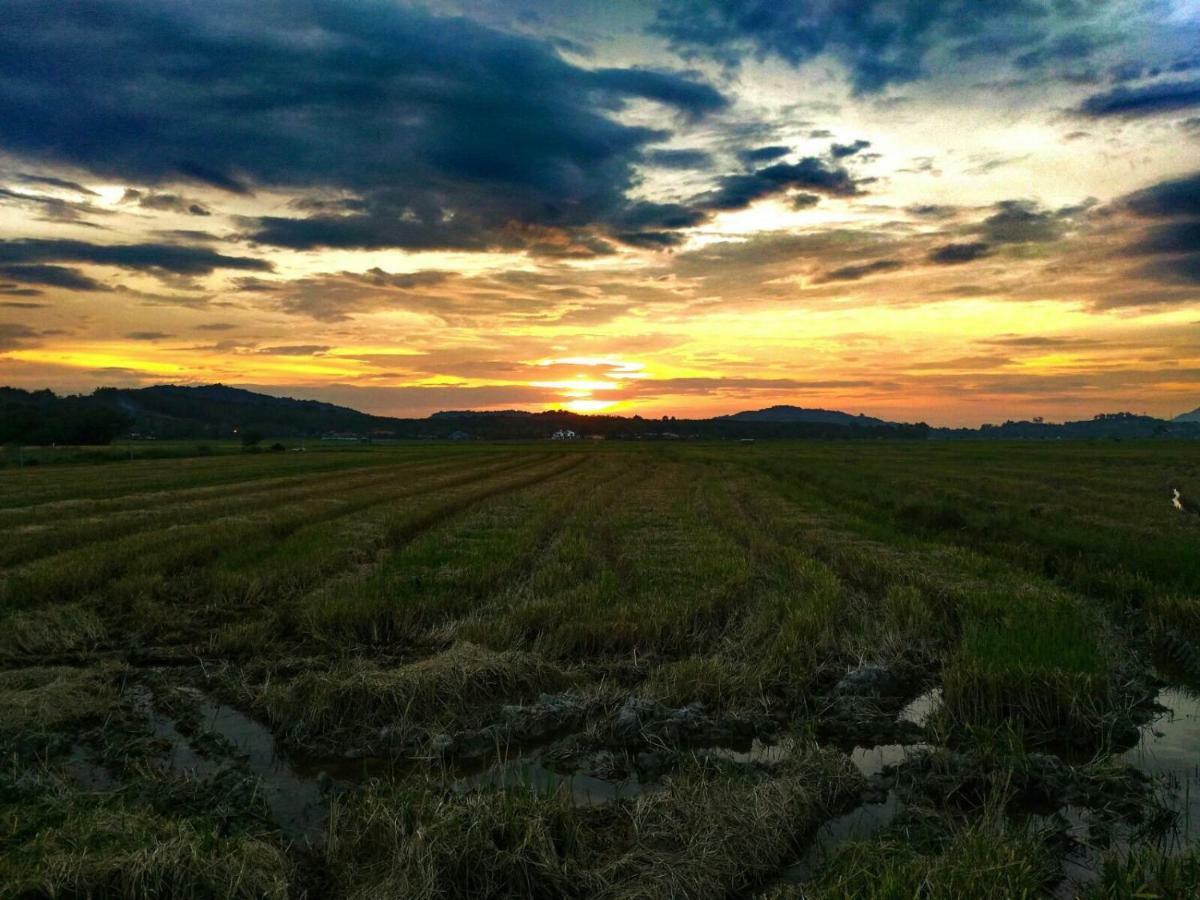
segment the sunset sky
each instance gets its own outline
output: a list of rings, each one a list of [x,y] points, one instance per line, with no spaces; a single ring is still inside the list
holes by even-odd
[[[1123,410],[1170,416],[1200,406],[1200,2],[1179,0],[713,0],[409,3],[366,0],[4,0],[0,42],[0,384],[82,393],[98,386],[225,383],[399,416],[444,409],[552,408],[650,415],[709,415],[788,402],[932,424],[969,424],[1038,415],[1055,420]]]

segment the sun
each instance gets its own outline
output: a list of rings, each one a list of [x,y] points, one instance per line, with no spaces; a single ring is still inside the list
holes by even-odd
[[[579,413],[594,413],[608,410],[617,406],[620,401],[589,398],[576,398],[568,401],[560,405],[559,408],[564,408],[572,412]]]

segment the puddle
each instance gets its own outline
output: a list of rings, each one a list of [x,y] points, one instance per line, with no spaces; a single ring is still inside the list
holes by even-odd
[[[705,748],[705,753],[741,764],[777,764],[782,762],[789,756],[794,746],[794,740],[786,737],[776,742],[766,742],[758,738],[742,743],[735,742],[721,746]]]
[[[289,839],[317,845],[324,839],[324,827],[328,818],[328,802],[317,779],[300,774],[276,751],[274,738],[268,729],[231,707],[211,704],[200,692],[188,692],[197,699],[197,718],[200,731],[217,735],[227,741],[246,770],[259,779],[261,792],[272,820]],[[151,692],[141,685],[129,689],[133,707],[145,717],[155,738],[170,745],[165,767],[171,773],[208,778],[231,766],[233,760],[220,756],[207,756],[196,751],[190,738],[179,731],[175,721],[155,708]]]
[[[928,744],[887,744],[868,747],[857,747],[850,754],[851,761],[864,777],[868,778],[879,773],[886,767],[897,765],[905,760],[907,753],[922,751],[928,749]]]
[[[1152,842],[1169,853],[1186,851],[1200,836],[1200,698],[1182,688],[1166,688],[1156,696],[1157,703],[1167,709],[1143,728],[1137,746],[1120,754],[1118,758],[1152,776],[1168,790],[1163,798],[1167,806],[1178,813],[1178,819],[1172,831]],[[1088,812],[1066,807],[1061,812],[1066,815],[1070,834],[1079,844],[1063,861],[1064,878],[1054,896],[1058,898],[1074,898],[1082,888],[1099,880],[1103,864],[1104,848],[1089,844]],[[1127,827],[1115,827],[1108,848],[1118,853],[1129,852],[1133,836]]]
[[[494,767],[451,783],[451,789],[460,794],[487,787],[518,787],[538,793],[550,793],[564,787],[569,788],[575,807],[603,806],[617,800],[628,799],[662,788],[659,784],[641,782],[634,776],[622,781],[609,781],[580,773],[569,774],[559,773],[531,760],[517,759]]]
[[[216,706],[203,701],[199,707],[200,728],[221,736],[233,746],[250,772],[259,778],[264,797],[273,819],[284,834],[293,839],[317,842],[323,835],[328,816],[328,803],[318,780],[300,775],[286,759],[277,753],[273,736],[268,729],[231,707]]]
[[[814,835],[811,842],[801,859],[784,870],[779,877],[779,882],[787,884],[798,884],[806,881],[816,874],[831,854],[844,843],[867,839],[892,823],[899,811],[900,805],[894,791],[889,791],[883,801],[862,804],[849,812],[825,823]]]
[[[118,786],[118,781],[108,769],[91,759],[85,747],[76,744],[63,764],[63,769],[74,782],[85,791],[106,791],[114,789]]]
[[[942,692],[940,688],[933,688],[914,699],[901,710],[898,717],[900,721],[908,722],[922,728],[926,727],[931,716],[941,703]]]
[[[1167,804],[1178,812],[1179,819],[1171,841],[1183,844],[1200,838],[1200,697],[1182,688],[1171,687],[1161,691],[1155,700],[1168,710],[1143,728],[1138,745],[1122,754],[1121,758],[1164,783],[1170,790]]]
[[[221,767],[219,763],[202,756],[195,751],[187,737],[178,731],[173,720],[160,712],[154,707],[153,696],[147,688],[136,684],[127,690],[133,709],[146,719],[155,738],[168,744],[169,748],[166,766],[169,771],[175,773],[193,772],[200,777],[208,777],[216,773]]]

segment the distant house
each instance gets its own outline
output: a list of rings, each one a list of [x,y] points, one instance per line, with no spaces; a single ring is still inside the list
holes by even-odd
[[[331,441],[358,442],[367,440],[365,436],[357,433],[349,432],[327,432],[322,435],[322,440]]]
[[[574,431],[570,429],[561,429],[551,434],[551,440],[574,440],[578,439],[578,434]]]
[[[448,439],[455,441],[469,440],[474,439],[472,435],[464,431],[456,430],[448,435]]]

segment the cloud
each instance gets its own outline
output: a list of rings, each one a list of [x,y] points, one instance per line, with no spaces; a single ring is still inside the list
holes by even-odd
[[[859,280],[865,277],[883,272],[892,271],[903,267],[904,263],[897,259],[881,259],[866,263],[849,265],[837,268],[821,274],[813,281],[818,284],[836,281],[844,281]]]
[[[966,263],[987,255],[990,250],[990,245],[985,242],[979,241],[975,242],[968,242],[950,243],[936,248],[928,254],[929,261],[941,265]]]
[[[634,96],[657,101],[676,108],[695,118],[723,109],[729,105],[728,100],[718,91],[710,85],[690,80],[674,73],[640,68],[607,68],[589,72],[585,80],[618,96]]]
[[[942,219],[954,217],[958,212],[958,208],[952,205],[936,204],[914,204],[905,209],[911,215],[922,218],[935,219]]]
[[[1139,266],[1132,274],[1168,284],[1200,284],[1200,171],[1187,176],[1158,183],[1125,196],[1114,203],[1112,208],[1131,212],[1140,219],[1151,221],[1119,251],[1120,255],[1137,257],[1146,256],[1159,257]]]
[[[188,275],[208,274],[217,269],[236,269],[258,271],[271,271],[272,263],[256,258],[224,255],[207,248],[150,243],[103,245],[68,239],[19,239],[15,240],[0,240],[0,264],[48,263],[63,262],[87,263],[143,271]]]
[[[39,212],[41,221],[64,222],[91,227],[98,227],[85,219],[85,215],[111,215],[112,211],[92,204],[86,201],[75,201],[47,195],[27,193],[0,187],[0,196],[5,202]]]
[[[1040,209],[1033,202],[1018,200],[1007,200],[996,204],[997,212],[985,219],[981,230],[989,241],[1000,244],[1011,243],[1048,242],[1056,240],[1063,234],[1063,218],[1061,214]]]
[[[1189,255],[1171,258],[1161,259],[1145,265],[1138,270],[1138,274],[1162,281],[1189,284],[1200,284],[1200,253],[1194,253]],[[1180,302],[1194,301],[1194,293],[1190,297],[1180,298]]]
[[[103,289],[103,285],[73,268],[41,264],[15,264],[13,265],[0,265],[0,274],[21,283],[43,285],[79,291],[94,291]]]
[[[234,323],[218,322],[206,323],[195,326],[196,330],[200,331],[219,332],[227,331],[235,329],[237,327]]]
[[[99,196],[96,192],[74,181],[51,176],[35,174],[22,173],[17,176],[24,183],[67,190],[80,194],[94,197]]]
[[[706,169],[711,167],[713,163],[713,157],[708,152],[696,149],[659,149],[647,151],[644,155],[644,160],[649,164],[663,168],[674,169]]]
[[[1123,252],[1130,255],[1146,255],[1195,253],[1200,255],[1200,220],[1187,220],[1157,225],[1146,229],[1138,240],[1126,247]]]
[[[1102,343],[1093,339],[1070,336],[1017,335],[1012,334],[977,340],[976,343],[992,346],[1038,349],[1089,346],[1097,345]]]
[[[743,209],[758,200],[794,189],[832,196],[854,196],[860,192],[857,181],[842,167],[831,165],[816,157],[806,157],[794,164],[778,163],[748,173],[723,176],[712,191],[692,200],[695,205],[707,210],[720,211]]]
[[[1160,82],[1133,88],[1122,86],[1107,92],[1090,96],[1083,101],[1078,112],[1091,117],[1138,117],[1200,106],[1200,80]]]
[[[831,145],[830,152],[831,156],[838,159],[851,156],[858,153],[862,150],[871,146],[870,141],[859,139],[850,144],[841,144],[835,143]]]
[[[1123,205],[1139,216],[1150,217],[1200,216],[1200,171],[1187,176],[1162,182],[1127,195],[1123,200]]]
[[[332,348],[328,345],[285,345],[258,348],[255,353],[267,355],[294,356],[310,356],[324,353]]]
[[[30,345],[38,336],[38,332],[24,325],[16,323],[0,323],[0,351],[11,350]]]
[[[1014,58],[1026,68],[1077,65],[1107,41],[1070,27],[1073,22],[1088,21],[1104,12],[1089,4],[1043,0],[1018,0],[1010,3],[987,0],[892,0],[888,2],[813,2],[809,0],[754,0],[714,3],[704,0],[664,0],[650,28],[686,58],[704,55],[734,68],[746,57],[775,58],[796,67],[824,54],[844,65],[857,93],[879,92],[890,85],[914,81],[926,74],[926,58],[963,62],[982,57]],[[1061,26],[1065,31],[1046,41],[1047,33]]]
[[[135,189],[126,189],[121,202],[127,203],[134,202],[141,208],[159,211],[167,211],[196,216],[207,216],[211,215],[210,211],[201,203],[176,194],[168,193],[144,193]]]
[[[152,342],[173,337],[173,335],[158,331],[135,331],[125,334],[125,338],[130,340]]]
[[[767,162],[778,159],[791,153],[791,148],[785,145],[769,145],[741,151],[737,155],[743,163],[751,164]]]
[[[478,249],[527,246],[519,226],[605,232],[626,211],[646,146],[668,140],[676,123],[693,121],[726,107],[728,100],[715,88],[693,75],[644,68],[584,68],[563,60],[552,43],[379,0],[273,0],[249,5],[233,0],[212,0],[203,4],[102,0],[81,5],[12,0],[0,38],[0,148],[15,156],[154,187],[190,180],[242,195],[261,189],[333,190],[354,196],[360,208],[298,217],[270,216],[246,223],[246,233],[260,243],[291,247]],[[654,127],[621,122],[618,113],[636,101],[662,105]]]

